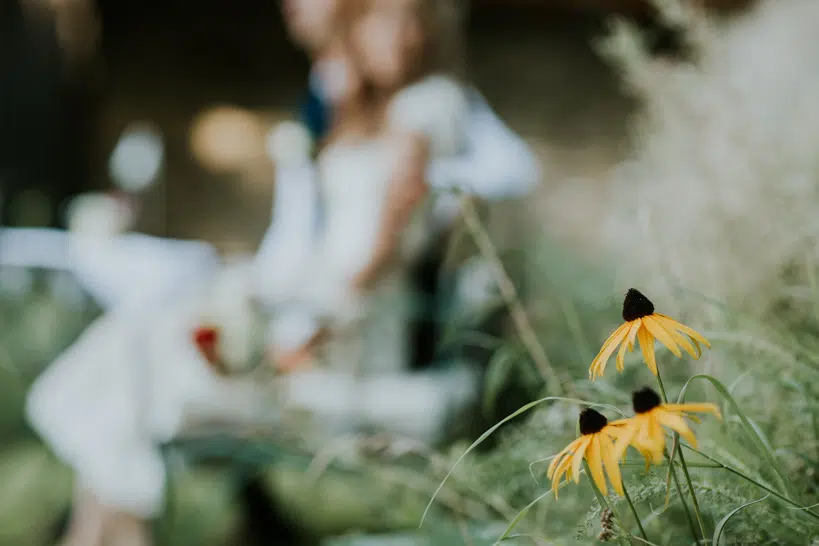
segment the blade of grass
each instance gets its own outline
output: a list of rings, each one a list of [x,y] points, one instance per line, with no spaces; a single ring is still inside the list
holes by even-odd
[[[760,499],[748,502],[734,509],[719,521],[715,528],[712,540],[712,546],[719,546],[725,526],[731,518],[742,510],[752,505],[763,501],[769,498],[771,494],[769,494]]]
[[[744,431],[755,445],[761,456],[763,456],[768,464],[775,473],[780,486],[789,496],[792,496],[791,489],[789,481],[784,473],[780,468],[772,452],[769,448],[765,439],[761,437],[756,427],[753,426],[726,387],[717,379],[707,374],[699,374],[693,376],[686,381],[681,390],[678,399],[678,403],[684,403],[686,391],[691,382],[697,379],[707,380],[717,390],[720,395],[732,408],[735,414],[739,417]]]
[[[494,433],[499,428],[506,423],[544,402],[551,401],[565,401],[591,407],[605,407],[613,410],[622,413],[619,409],[613,406],[576,399],[563,397],[549,396],[531,402],[523,406],[497,423],[485,432],[467,448],[461,456],[460,456],[441,482],[429,501],[422,515],[419,525],[421,527],[436,497],[456,468],[464,458]]]

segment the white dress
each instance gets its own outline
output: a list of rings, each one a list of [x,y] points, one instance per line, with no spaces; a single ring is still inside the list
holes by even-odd
[[[26,417],[34,429],[61,459],[75,470],[79,483],[97,496],[103,503],[145,518],[156,516],[162,508],[165,483],[165,467],[158,447],[194,425],[212,423],[273,425],[279,415],[271,385],[259,383],[241,372],[259,361],[263,345],[263,319],[257,315],[249,297],[248,264],[225,266],[207,280],[201,279],[184,295],[171,300],[154,300],[144,305],[135,304],[116,307],[95,322],[35,380],[26,400]],[[202,324],[219,327],[221,347],[229,370],[238,374],[225,377],[214,372],[193,341],[193,331]]]
[[[399,266],[388,271],[367,294],[356,294],[352,288],[353,279],[369,262],[376,247],[397,157],[386,138],[371,138],[337,143],[325,149],[318,160],[318,192],[323,203],[324,222],[310,253],[304,256],[302,264],[290,284],[279,289],[274,334],[279,340],[297,331],[305,333],[323,322],[330,325],[333,335],[323,351],[324,365],[337,370],[350,370],[366,375],[401,371],[407,368],[406,330],[413,304],[404,266]],[[454,157],[466,142],[467,99],[464,89],[451,78],[436,75],[428,77],[402,90],[390,103],[387,115],[388,131],[421,133],[429,140],[431,158]],[[402,235],[400,253],[403,264],[411,263],[430,240],[433,230],[431,213],[432,199],[427,199],[418,209],[408,228]]]

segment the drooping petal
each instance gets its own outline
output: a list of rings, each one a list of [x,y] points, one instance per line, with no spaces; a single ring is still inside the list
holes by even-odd
[[[679,348],[672,337],[668,333],[657,321],[654,317],[648,316],[643,319],[646,328],[651,334],[655,338],[672,352],[676,357],[680,358],[682,354]]]
[[[621,342],[616,363],[618,372],[622,372],[624,369],[624,358],[627,348],[629,351],[633,350],[633,341],[642,323],[642,319],[637,319],[631,323],[623,342]]]
[[[623,457],[627,448],[632,442],[638,428],[638,424],[634,418],[615,421],[608,426],[615,424],[619,425],[620,432],[614,446],[614,451],[617,458]]]
[[[615,330],[604,343],[600,351],[591,364],[589,374],[593,382],[598,376],[602,376],[607,362],[620,343],[622,342],[627,334],[630,327],[630,323],[624,323]]]
[[[638,319],[633,322],[632,326],[629,331],[627,338],[627,342],[629,347],[629,351],[633,351],[636,338],[639,331],[643,326],[642,319]]]
[[[679,333],[674,324],[665,319],[663,316],[656,315],[654,318],[658,325],[664,329],[674,340],[677,344],[683,348],[692,358],[697,359],[701,356],[702,351],[699,345],[696,341],[692,344],[687,337]]]
[[[638,339],[645,362],[655,376],[658,374],[655,356],[654,339],[650,332],[644,327],[638,331]]]
[[[628,345],[626,341],[625,341],[620,344],[620,348],[617,355],[616,362],[616,369],[621,373],[624,369],[624,359],[627,348],[628,350]]]
[[[583,441],[579,444],[577,449],[574,453],[571,468],[572,476],[574,479],[575,483],[579,483],[580,474],[580,470],[584,456],[585,456],[592,439],[596,435],[586,435],[582,437]]]
[[[614,444],[610,437],[604,434],[600,434],[600,447],[606,472],[608,474],[609,480],[613,488],[619,495],[624,496],[624,493],[618,458],[615,453]]]
[[[579,438],[573,441],[556,455],[555,455],[550,464],[547,470],[547,477],[552,479],[552,476],[559,464],[559,461],[566,455],[572,452],[575,448],[580,442],[582,438]]]
[[[635,417],[640,424],[632,443],[640,450],[649,452],[653,455],[653,459],[657,461],[657,454],[662,455],[665,449],[665,434],[660,424],[655,417],[654,412],[650,412],[644,415],[639,415]]]
[[[690,403],[678,404],[672,403],[670,404],[664,404],[663,409],[674,412],[693,413],[711,413],[721,419],[721,413],[718,406],[712,403]]]
[[[680,436],[687,440],[691,446],[695,448],[697,447],[696,438],[694,434],[683,418],[678,414],[660,408],[654,411],[657,420],[660,424],[673,430],[680,434]]]
[[[665,315],[657,313],[655,315],[663,318],[671,323],[675,329],[687,335],[694,340],[704,344],[706,347],[711,348],[710,342],[703,336],[695,330]]]
[[[662,463],[662,454],[656,454],[646,451],[638,449],[638,451],[643,457],[645,461],[645,470],[647,473],[650,469],[652,463],[656,465]]]
[[[603,495],[607,495],[608,491],[603,470],[600,442],[600,435],[598,434],[593,435],[593,436],[587,452],[586,459],[588,463],[591,475],[596,485]]]
[[[562,476],[570,469],[570,465],[572,460],[571,454],[566,454],[561,461],[557,467],[555,471],[554,475],[552,479],[552,489],[556,499],[558,496],[558,487],[561,481]]]

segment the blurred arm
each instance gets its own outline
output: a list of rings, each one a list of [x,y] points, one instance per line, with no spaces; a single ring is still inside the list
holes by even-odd
[[[256,282],[258,295],[265,303],[272,304],[278,303],[285,298],[299,280],[299,275],[312,247],[319,206],[314,165],[309,163],[277,167],[276,174],[276,184],[271,223],[264,236],[256,257],[257,278]]]
[[[409,223],[416,207],[427,193],[427,186],[424,173],[428,160],[428,142],[421,134],[406,134],[395,137],[394,144],[397,148],[399,160],[393,173],[378,240],[371,260],[354,279],[356,289],[363,290],[372,285],[392,259],[397,248],[403,232]]]
[[[540,180],[541,170],[536,157],[523,139],[512,131],[492,110],[480,94],[473,90],[470,100],[467,149],[457,156],[432,160],[427,173],[430,185],[435,190],[457,190],[487,199],[504,199],[522,197],[535,189]]]

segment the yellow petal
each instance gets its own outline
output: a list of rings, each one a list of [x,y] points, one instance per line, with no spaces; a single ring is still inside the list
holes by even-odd
[[[684,336],[677,331],[674,327],[674,325],[662,317],[656,315],[654,319],[659,327],[663,328],[675,342],[685,350],[692,358],[697,359],[701,356],[701,350],[697,345],[697,348]]]
[[[721,413],[717,405],[710,403],[685,403],[683,404],[664,404],[662,408],[668,411],[690,413],[711,413],[721,419]]]
[[[643,457],[645,461],[645,472],[649,471],[652,463],[655,464],[660,464],[662,460],[662,454],[659,454],[659,461],[656,455],[648,451],[638,450],[638,451]]]
[[[547,470],[547,477],[551,478],[554,471],[557,468],[559,460],[563,458],[565,454],[572,452],[576,446],[580,443],[581,437],[573,441],[566,447],[557,454],[552,460]]]
[[[659,423],[675,431],[688,441],[691,446],[697,448],[696,437],[680,415],[659,408],[654,412]]]
[[[617,370],[621,372],[624,370],[624,357],[627,349],[629,350],[633,350],[633,340],[639,330],[641,323],[641,319],[637,319],[631,323],[627,333],[620,345],[620,349],[617,356]]]
[[[706,347],[711,348],[710,342],[703,336],[698,332],[691,328],[667,316],[657,313],[654,314],[665,319],[673,324],[674,328],[690,337],[694,340],[699,342],[705,345]]]
[[[602,376],[607,362],[617,347],[623,340],[627,334],[630,327],[630,323],[624,323],[615,330],[604,343],[600,351],[593,361],[590,367],[590,377],[593,382],[597,376]]]
[[[558,497],[558,488],[561,480],[560,479],[560,475],[558,474],[554,474],[551,478],[552,482],[551,487],[554,495],[557,500]]]
[[[657,376],[657,367],[654,348],[654,339],[649,331],[645,328],[640,328],[637,336],[644,359],[647,365],[654,375]]]
[[[619,495],[624,496],[622,480],[619,465],[618,458],[615,453],[614,444],[610,438],[604,434],[600,434],[600,447],[606,472],[607,472],[610,482],[613,488]]]
[[[564,452],[562,451],[554,456],[547,470],[546,477],[551,480],[554,476],[554,472],[557,467],[564,456]]]
[[[638,424],[634,418],[630,419],[618,421],[614,423],[622,423],[621,431],[615,443],[614,448],[615,455],[619,459],[623,457],[627,448],[632,442],[638,428]]]
[[[557,468],[552,479],[552,488],[556,499],[558,496],[558,487],[561,481],[562,477],[570,467],[572,459],[571,454],[566,454],[561,461]]]
[[[652,336],[665,346],[676,356],[679,358],[683,355],[672,337],[668,333],[656,320],[653,316],[648,316],[643,318],[643,322]]]
[[[633,323],[630,329],[627,337],[627,341],[629,346],[629,351],[633,351],[635,341],[638,333],[642,326],[642,319],[636,319]]]
[[[628,345],[626,342],[622,342],[619,349],[616,360],[616,367],[619,373],[624,370],[624,358]]]
[[[593,434],[586,457],[592,478],[603,495],[608,495],[608,490],[603,470],[600,442],[600,434]]]
[[[653,411],[643,415],[639,415],[635,417],[640,425],[631,443],[639,450],[646,451],[651,453],[656,462],[659,453],[660,459],[665,449],[665,434],[660,424],[657,420]]]
[[[594,435],[586,435],[582,437],[583,441],[579,444],[577,449],[574,454],[571,469],[575,483],[579,483],[580,473],[580,467],[582,466],[582,462],[593,436]]]
[[[573,453],[567,453],[564,457],[561,462],[558,466],[555,472],[555,478],[559,480],[561,476],[570,472],[571,466],[573,459]],[[567,480],[568,478],[571,476],[567,476]]]

